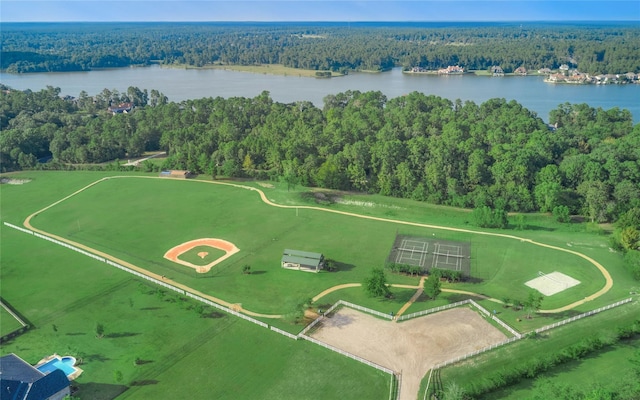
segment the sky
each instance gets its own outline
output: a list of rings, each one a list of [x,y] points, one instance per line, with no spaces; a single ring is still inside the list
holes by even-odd
[[[0,22],[66,22],[71,21],[94,22],[129,21],[344,21],[409,21],[432,22],[461,21],[640,21],[640,0],[597,1],[593,0],[494,0],[490,1],[448,0],[381,1],[331,0],[293,0],[285,1],[255,0],[251,1],[241,0],[133,0],[125,1],[113,0],[0,0]]]

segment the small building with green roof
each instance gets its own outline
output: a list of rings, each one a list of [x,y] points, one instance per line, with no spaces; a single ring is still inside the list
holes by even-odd
[[[285,249],[281,261],[282,268],[317,273],[324,267],[324,256],[320,253],[309,252],[289,249]]]

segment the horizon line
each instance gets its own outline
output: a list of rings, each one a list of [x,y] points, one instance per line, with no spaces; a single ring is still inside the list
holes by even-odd
[[[0,21],[2,24],[23,23],[348,23],[445,23],[492,23],[511,22],[515,23],[536,22],[595,22],[600,23],[623,22],[631,22],[635,23],[640,22],[640,19],[630,19],[626,20],[622,19],[603,20],[591,19],[570,19],[566,20],[554,19],[546,20],[542,19],[538,20],[519,20],[515,19],[513,20],[416,20],[272,20],[268,21],[262,20],[199,20],[195,21],[191,20],[126,20],[118,21],[116,20],[110,21],[78,20],[62,21],[31,21],[27,20],[23,21]]]

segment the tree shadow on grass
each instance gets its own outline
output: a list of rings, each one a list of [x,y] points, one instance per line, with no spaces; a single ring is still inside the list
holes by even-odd
[[[341,262],[334,260],[327,260],[327,266],[325,266],[324,271],[333,273],[334,272],[349,271],[355,268],[355,265]]]
[[[140,308],[140,310],[145,311],[151,311],[160,309],[163,307],[143,307],[145,308]]]
[[[73,384],[77,386],[77,391],[72,394],[77,398],[85,398],[95,400],[109,400],[114,399],[127,390],[127,386],[92,382]]]
[[[79,336],[86,335],[86,333],[82,332],[69,332],[64,335],[71,336]]]
[[[142,380],[132,381],[130,384],[130,386],[141,386],[154,385],[159,383],[159,381],[158,380],[150,379],[145,379],[147,380]]]
[[[109,361],[111,359],[101,354],[92,354],[90,355],[86,355],[84,358],[85,362],[90,362],[94,361],[101,362]]]
[[[208,318],[215,319],[222,318],[226,317],[226,314],[220,312],[214,311],[212,312],[206,313],[206,312],[202,314],[201,315],[202,318]]]
[[[140,335],[140,333],[130,332],[118,332],[116,333],[107,334],[106,333],[105,338],[109,338],[112,339],[117,338],[130,337]]]
[[[267,273],[266,271],[252,271],[247,275],[261,275]]]
[[[403,304],[409,301],[413,296],[416,292],[416,290],[395,288],[390,288],[394,300]],[[419,301],[423,301],[427,299],[421,295],[419,299]]]
[[[451,293],[447,293],[446,295],[446,299],[451,303],[455,303],[457,302],[466,300],[470,298],[475,299],[477,299],[477,297],[464,294]]]
[[[514,224],[510,224],[508,225],[508,229],[510,229],[516,232],[535,231],[543,231],[552,232],[556,230],[555,228],[545,227],[543,226],[533,225],[525,223],[525,225],[523,229],[518,229],[517,230],[518,226]]]

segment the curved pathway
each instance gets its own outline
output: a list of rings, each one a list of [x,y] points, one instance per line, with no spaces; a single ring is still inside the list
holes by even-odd
[[[426,228],[500,237],[517,240],[535,245],[569,253],[580,257],[586,260],[596,267],[601,272],[605,279],[605,286],[597,292],[580,300],[559,308],[548,310],[540,310],[539,313],[556,313],[569,310],[601,296],[609,291],[613,285],[613,280],[606,268],[593,259],[579,252],[538,242],[513,235],[426,224],[400,220],[370,216],[344,211],[328,209],[314,206],[302,206],[280,205],[269,200],[263,191],[254,187],[229,182],[194,180],[188,182],[224,185],[257,192],[263,202],[273,207],[293,209],[307,209],[338,214],[372,220]],[[33,227],[30,222],[33,217],[99,183],[110,179],[127,178],[160,179],[168,179],[152,176],[113,176],[100,179],[55,202],[48,206],[28,216],[23,223],[25,227],[39,233],[73,245],[121,264],[153,278],[162,280],[162,276],[151,272],[92,248],[52,234]],[[168,283],[191,293],[199,295],[224,306],[252,316],[267,318],[281,318],[281,315],[259,314],[244,309],[238,304],[232,304],[225,301],[205,294],[174,281],[163,279]],[[331,292],[345,288],[360,286],[359,282],[334,286],[324,291],[313,298],[314,301]],[[475,293],[450,289],[443,289],[443,291],[470,295],[501,303],[499,300],[490,298]],[[416,288],[416,286],[402,285],[391,285],[398,287]],[[411,305],[407,302],[401,311],[405,310]],[[423,282],[422,279],[418,288],[419,293]],[[420,295],[416,293],[415,298]]]
[[[343,284],[334,286],[329,288],[312,298],[312,301],[315,302],[326,295],[335,291],[347,288],[358,287],[362,286],[362,284],[358,283],[349,283],[347,284]]]

